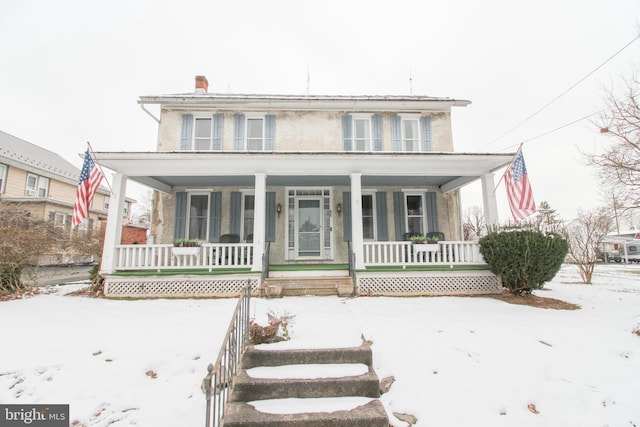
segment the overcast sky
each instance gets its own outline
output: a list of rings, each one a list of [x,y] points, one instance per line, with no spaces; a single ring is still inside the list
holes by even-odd
[[[79,167],[88,140],[96,151],[154,151],[158,125],[137,105],[138,96],[192,92],[195,74],[208,76],[210,92],[306,94],[308,69],[310,94],[349,95],[425,95],[472,100],[472,105],[453,109],[452,120],[455,150],[462,152],[512,152],[520,143],[603,109],[604,89],[619,87],[620,79],[640,64],[640,39],[634,42],[568,93],[516,129],[500,137],[597,68],[640,34],[640,0],[543,0],[527,2],[509,0],[319,1],[191,1],[111,0],[98,1],[0,0],[0,130],[56,152]],[[593,169],[586,167],[581,152],[596,151],[606,139],[588,119],[524,144],[524,154],[536,202],[547,201],[565,219],[573,219],[579,209],[588,210],[603,204]],[[463,190],[463,206],[482,205],[478,184]],[[497,191],[501,221],[510,218],[503,185]],[[133,186],[129,195],[139,198]]]

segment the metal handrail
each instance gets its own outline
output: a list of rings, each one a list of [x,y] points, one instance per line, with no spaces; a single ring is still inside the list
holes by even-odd
[[[355,254],[352,249],[351,242],[352,241],[347,241],[348,251],[348,267],[349,275],[354,281],[355,279]]]
[[[225,405],[228,399],[235,373],[249,341],[249,330],[251,287],[251,283],[249,279],[247,283],[243,288],[215,364],[209,364],[207,368],[208,374],[203,378],[201,387],[206,397],[206,427],[221,427],[224,414]]]
[[[260,285],[264,284],[265,280],[269,277],[270,247],[270,242],[266,242],[265,251],[262,258],[262,269],[261,280]]]

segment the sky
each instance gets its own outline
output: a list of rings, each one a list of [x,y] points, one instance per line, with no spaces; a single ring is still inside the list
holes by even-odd
[[[417,416],[416,426],[513,426],[530,427],[640,426],[640,381],[640,283],[637,278],[640,265],[598,264],[591,285],[581,285],[576,266],[567,265],[535,295],[559,299],[581,306],[576,310],[556,310],[511,304],[491,298],[448,297],[406,298],[374,297],[347,298],[327,297],[287,297],[279,299],[252,298],[250,317],[265,326],[268,312],[289,317],[289,341],[259,346],[261,350],[296,348],[334,348],[359,346],[363,336],[372,343],[373,367],[379,378],[395,377],[389,392],[380,396],[392,427],[408,426],[393,416],[394,411]],[[47,288],[41,295],[0,302],[0,324],[21,324],[20,328],[5,328],[0,356],[0,404],[69,404],[72,424],[99,427],[149,426],[166,427],[204,425],[205,400],[200,388],[208,364],[215,361],[237,300],[231,299],[114,300],[64,295],[85,285],[72,284]],[[334,400],[274,400],[250,402],[258,409],[270,413],[347,410],[363,403],[350,397]],[[267,372],[248,372],[252,377],[309,378],[357,375],[359,367],[305,367],[290,365]]]
[[[636,0],[543,0],[535,2],[452,0],[448,1],[400,0],[395,2],[327,0],[319,1],[155,1],[3,0],[0,4],[0,130],[55,152],[80,167],[87,141],[95,151],[155,151],[158,124],[137,105],[138,96],[193,92],[195,75],[206,75],[210,92],[228,93],[363,95],[424,95],[471,100],[472,105],[452,109],[452,128],[456,152],[513,152],[524,140],[524,155],[536,202],[545,201],[565,220],[573,219],[578,212],[604,205],[594,168],[586,166],[583,153],[598,152],[607,141],[591,121],[603,107],[606,90],[619,91],[621,79],[640,65],[640,39],[609,59],[640,34],[640,3]],[[483,204],[478,182],[463,189],[463,208]],[[501,221],[510,217],[503,184],[496,191]],[[141,199],[142,187],[129,186],[129,196]],[[560,98],[534,116],[537,111],[565,92]]]

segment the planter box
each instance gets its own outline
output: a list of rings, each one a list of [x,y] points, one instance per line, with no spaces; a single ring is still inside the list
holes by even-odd
[[[191,256],[195,255],[199,255],[200,247],[173,247],[172,250],[173,255],[178,256],[191,255]]]
[[[438,251],[439,247],[439,244],[435,243],[436,244],[426,243],[424,244],[413,244],[413,248],[414,252],[433,252]]]

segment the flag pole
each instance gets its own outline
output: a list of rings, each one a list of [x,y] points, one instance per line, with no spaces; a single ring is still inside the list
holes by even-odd
[[[106,175],[103,170],[100,164],[99,164],[94,151],[89,141],[87,141],[87,143],[89,150],[92,155],[94,162],[98,167],[103,176],[104,180],[106,183],[109,189],[111,194],[114,194],[113,190],[106,177]]]
[[[496,190],[502,181],[503,181],[504,177],[511,166],[512,166],[515,159],[522,150],[522,147],[524,143],[521,143],[518,148],[511,161],[509,165],[505,170],[497,184],[495,186],[493,192],[495,193]]]

